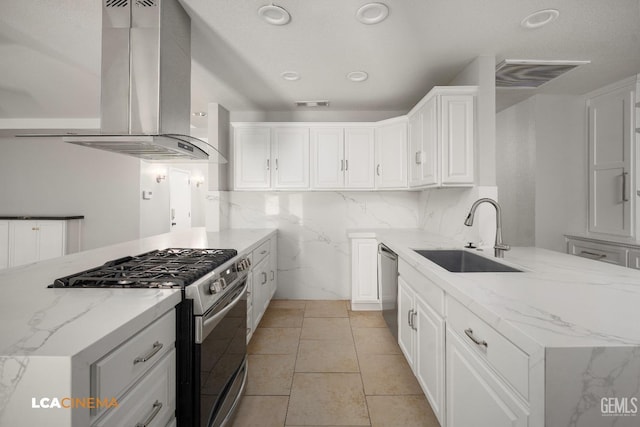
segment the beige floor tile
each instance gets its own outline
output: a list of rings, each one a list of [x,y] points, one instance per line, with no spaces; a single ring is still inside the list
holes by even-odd
[[[403,355],[360,355],[359,353],[358,358],[366,395],[404,395],[408,394],[419,395],[423,393]]]
[[[285,328],[289,327],[294,328],[298,328],[302,326],[304,315],[304,309],[292,308],[275,308],[269,307],[265,312],[259,324],[259,328]]]
[[[387,328],[387,326],[382,315],[381,311],[350,311],[348,312],[350,319],[350,321],[352,328]]]
[[[359,368],[353,340],[301,340],[299,346],[298,355],[295,367],[295,372],[359,372]]]
[[[289,395],[296,361],[296,355],[293,354],[289,355],[248,355],[248,377],[246,391],[246,395]]]
[[[248,354],[296,354],[298,349],[298,345],[301,329],[299,328],[258,328],[253,335],[248,346]]]
[[[288,425],[370,425],[365,397],[363,391],[360,375],[356,373],[295,373],[294,377],[286,421]]]
[[[305,307],[307,300],[294,300],[276,299],[272,299],[269,305],[269,308],[278,308],[301,309],[305,309]]]
[[[287,412],[288,396],[247,396],[245,395],[240,402],[232,427],[283,427]]]
[[[401,350],[390,331],[386,328],[352,328],[353,335],[357,351],[359,355],[364,354],[401,354]]]
[[[303,324],[301,335],[301,339],[314,340],[353,340],[352,334],[348,318],[311,318],[305,317]]]
[[[410,395],[405,396],[367,396],[367,400],[371,422],[373,427],[440,427],[436,417],[424,396]]]
[[[348,317],[347,307],[347,301],[343,300],[333,300],[321,301],[318,300],[314,301],[308,301],[305,310],[305,317]]]

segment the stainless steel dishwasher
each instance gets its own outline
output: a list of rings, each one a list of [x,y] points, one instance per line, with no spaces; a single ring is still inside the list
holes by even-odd
[[[382,312],[385,320],[391,332],[397,340],[398,336],[398,306],[397,302],[398,292],[398,256],[384,244],[379,244],[378,249],[378,282],[381,298]]]

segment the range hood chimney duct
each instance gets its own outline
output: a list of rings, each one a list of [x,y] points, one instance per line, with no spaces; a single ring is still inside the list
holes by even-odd
[[[226,159],[211,146],[202,140],[189,136],[190,125],[191,25],[190,18],[177,0],[102,0],[101,130],[99,134],[31,135],[28,136],[60,136],[66,142],[130,155],[148,160],[166,161],[175,160],[208,160],[218,163],[227,163]]]

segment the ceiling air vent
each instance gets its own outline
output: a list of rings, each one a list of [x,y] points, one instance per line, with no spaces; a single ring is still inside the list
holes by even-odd
[[[127,7],[129,3],[129,0],[106,0],[104,5],[108,8],[117,7]]]
[[[328,107],[329,105],[329,101],[327,100],[320,100],[316,101],[296,101],[295,104],[298,107]]]
[[[156,6],[157,0],[136,0],[136,6],[141,7],[152,7]]]
[[[496,88],[511,88],[534,89],[581,65],[590,63],[590,61],[540,60],[505,60],[496,66]]]

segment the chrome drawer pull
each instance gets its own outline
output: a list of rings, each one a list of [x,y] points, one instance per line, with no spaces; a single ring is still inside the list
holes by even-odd
[[[261,284],[262,285],[266,284],[268,280],[267,279],[267,273],[265,272],[260,273],[263,275],[263,280]]]
[[[153,344],[153,348],[150,351],[150,352],[143,356],[136,357],[133,362],[134,365],[138,363],[143,363],[149,360],[163,348],[163,344],[157,341]]]
[[[488,348],[488,344],[487,342],[483,340],[481,341],[474,337],[473,332],[474,331],[470,328],[469,328],[464,331],[468,338],[469,337],[476,345],[481,346],[485,346],[483,347]]]
[[[262,255],[266,254],[267,251],[265,250],[262,251],[258,254]]]
[[[414,310],[412,309],[408,311],[408,324],[413,330],[412,319],[412,313]]]
[[[416,325],[415,324],[415,318],[417,315],[417,311],[413,310],[415,311],[412,314],[412,318],[411,327],[416,331],[418,330]]]
[[[163,407],[163,404],[157,400],[154,402],[152,411],[146,420],[142,422],[138,422],[135,426],[136,427],[148,427]]]
[[[602,254],[586,251],[583,250],[579,253],[582,255],[586,255],[595,257],[595,259],[601,259],[606,258],[607,255],[606,254]]]

